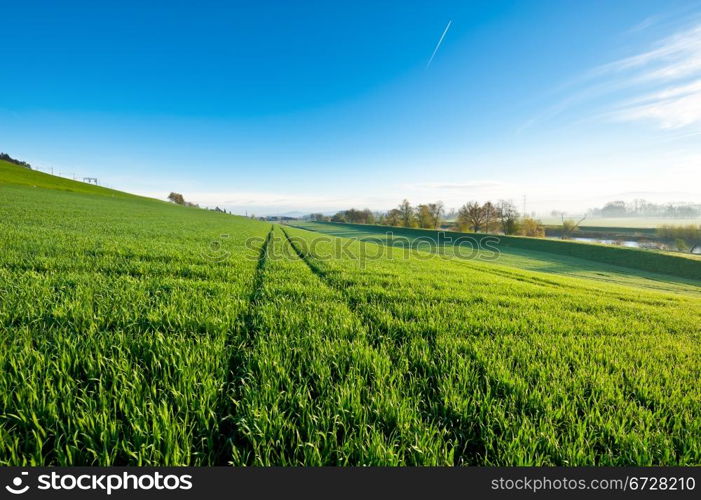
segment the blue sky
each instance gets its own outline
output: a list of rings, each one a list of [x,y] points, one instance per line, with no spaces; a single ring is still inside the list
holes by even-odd
[[[387,209],[406,197],[416,203],[441,199],[451,208],[473,199],[527,198],[528,211],[579,210],[612,199],[701,200],[701,2],[658,1],[308,2],[12,2],[0,0],[2,77],[0,81],[0,150],[67,176],[91,176],[112,187],[165,199],[169,191],[181,191],[188,200],[259,214],[337,210],[349,207]],[[427,64],[448,22],[451,26],[431,63]]]

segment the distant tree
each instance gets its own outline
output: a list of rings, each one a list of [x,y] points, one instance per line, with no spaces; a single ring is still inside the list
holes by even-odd
[[[424,228],[434,228],[435,226],[432,214],[428,205],[426,204],[419,204],[416,210],[416,216],[418,223],[419,227]]]
[[[346,217],[346,212],[344,211],[340,211],[331,217],[331,221],[334,222],[347,222]]]
[[[614,201],[606,204],[601,210],[601,215],[605,217],[622,217],[627,215],[626,205],[624,201]]]
[[[0,160],[4,160],[4,161],[26,168],[31,169],[31,165],[28,163],[24,161],[19,160],[12,157],[9,154],[5,153],[0,153]]]
[[[561,230],[561,239],[568,239],[572,237],[573,233],[579,230],[580,224],[586,219],[586,215],[577,221],[571,219],[565,220],[564,217],[564,213],[561,216],[562,221]]]
[[[483,222],[484,231],[488,233],[497,231],[499,226],[499,215],[497,207],[489,201],[483,203],[482,210],[484,217],[484,224]]]
[[[567,219],[562,221],[561,230],[561,239],[567,239],[571,237],[574,232],[578,230],[578,228],[575,221],[571,219]]]
[[[359,210],[352,208],[351,209],[339,212],[330,220],[337,222],[359,223],[366,224],[373,224],[375,220],[375,215],[369,209]]]
[[[649,202],[643,199],[634,199],[630,204],[619,200],[607,203],[604,207],[591,209],[588,211],[592,216],[603,217],[619,217],[626,216],[649,217],[690,218],[695,218],[701,216],[701,204],[697,204],[685,202],[675,203],[657,204]]]
[[[681,246],[686,248],[691,253],[701,246],[701,225],[692,225],[679,226],[671,225],[664,225],[657,229],[657,233],[660,238],[677,243],[677,240],[682,240],[683,244]],[[679,248],[680,245],[675,245]]]
[[[361,221],[361,215],[359,211],[353,208],[350,209],[345,211],[345,218],[347,222],[353,223],[357,223]]]
[[[430,215],[432,223],[432,228],[437,229],[441,224],[442,219],[444,215],[444,205],[442,201],[437,201],[437,202],[427,204]]]
[[[517,234],[519,227],[519,213],[512,201],[500,200],[497,204],[497,212],[499,221],[500,229],[505,235]]]
[[[458,212],[458,216],[457,220],[458,226],[461,230],[471,230],[474,232],[479,232],[482,230],[487,219],[483,207],[477,202],[469,202],[461,207]]]
[[[386,213],[385,220],[386,225],[393,226],[400,226],[402,223],[402,214],[399,209],[394,208]]]
[[[309,217],[311,221],[323,221],[327,219],[322,213],[312,213]]]
[[[169,200],[174,203],[181,205],[185,205],[185,201],[183,195],[179,193],[171,192],[168,196],[168,200]]]
[[[416,227],[418,224],[415,212],[413,208],[407,199],[404,199],[400,204],[397,210],[399,210],[401,221],[401,225],[404,227]]]
[[[518,234],[523,236],[536,237],[544,237],[545,233],[543,225],[535,219],[530,217],[524,217],[521,222],[521,226]]]

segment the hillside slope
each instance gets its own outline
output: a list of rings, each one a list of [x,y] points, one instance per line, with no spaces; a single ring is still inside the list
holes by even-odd
[[[142,197],[124,192],[52,175],[34,170],[24,168],[6,161],[0,160],[0,186],[8,185],[23,186],[56,190],[121,198],[142,198]]]

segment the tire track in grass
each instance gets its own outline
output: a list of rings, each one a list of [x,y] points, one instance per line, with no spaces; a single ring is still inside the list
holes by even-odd
[[[251,344],[256,334],[255,320],[255,312],[262,290],[268,251],[273,235],[272,225],[259,253],[247,309],[243,322],[242,331],[236,330],[230,332],[226,341],[227,347],[231,352],[227,365],[227,379],[218,411],[220,426],[215,465],[228,465],[232,457],[232,448],[247,448],[250,452],[250,447],[247,442],[238,435],[236,411],[240,397],[241,381],[245,378],[247,361]]]
[[[349,308],[341,293],[321,279],[299,256],[282,232],[278,241],[276,228],[272,243],[274,252],[268,262],[261,300],[257,311],[256,322],[268,334],[255,337],[248,366],[254,379],[246,386],[247,396],[242,399],[239,415],[248,416],[248,438],[254,448],[255,455],[239,462],[260,465],[403,465],[444,465],[448,463],[445,435],[421,418],[417,400],[403,390],[403,381],[391,371],[392,361],[387,351],[377,350],[368,339],[365,326],[355,312]],[[282,248],[286,257],[272,260]]]
[[[454,465],[479,465],[484,459],[487,453],[487,443],[479,430],[479,423],[468,421],[447,404],[441,396],[441,382],[445,382],[440,376],[440,358],[450,353],[442,348],[437,341],[435,332],[427,337],[422,337],[427,343],[431,354],[429,359],[414,358],[401,351],[394,334],[387,337],[393,345],[389,350],[390,361],[397,369],[401,369],[402,356],[410,368],[404,375],[408,377],[407,383],[418,373],[422,373],[423,384],[409,395],[417,400],[421,419],[429,426],[433,427],[437,425],[445,430],[454,452],[453,461]],[[283,232],[289,243],[299,257],[316,276],[329,287],[338,291],[345,300],[350,310],[357,316],[368,331],[380,331],[387,334],[386,328],[376,326],[362,309],[362,303],[348,295],[348,290],[332,279],[306,255],[295,244],[287,231],[283,227]],[[479,374],[476,380],[480,380],[488,375],[484,366],[480,363],[474,363],[478,358],[474,354],[463,360],[469,365],[470,370]],[[383,351],[388,347],[379,339],[373,339],[373,345],[376,350]],[[480,410],[475,408],[471,414],[478,415]]]
[[[525,388],[531,383],[526,374],[510,375],[503,371],[503,360],[484,358],[484,347],[469,342],[463,343],[459,351],[443,335],[439,342],[435,332],[425,332],[413,337],[410,331],[406,339],[390,332],[386,325],[378,324],[361,301],[350,295],[349,286],[339,281],[299,247],[299,243],[285,231],[285,235],[297,254],[317,276],[330,286],[338,290],[369,331],[379,331],[375,345],[377,349],[389,348],[390,358],[397,369],[406,372],[413,395],[421,403],[420,410],[427,424],[438,425],[447,431],[455,451],[454,464],[506,463],[516,459],[525,463],[535,462],[559,463],[563,458],[555,447],[541,445],[535,432],[541,427],[546,429],[565,421],[546,417],[551,400],[531,397]],[[512,456],[498,438],[506,429],[516,439],[526,439],[524,448],[518,458]],[[520,431],[516,426],[507,424],[513,414],[521,415],[528,428]],[[578,408],[586,414],[597,409]],[[454,370],[455,361],[460,363],[461,370]],[[642,407],[637,412],[648,413],[649,409]],[[573,436],[563,435],[566,444]],[[463,373],[468,372],[473,376],[465,377]]]

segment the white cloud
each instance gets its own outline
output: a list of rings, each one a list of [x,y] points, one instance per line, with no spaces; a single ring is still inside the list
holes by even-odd
[[[618,122],[647,122],[663,130],[691,127],[701,129],[701,83],[701,25],[696,17],[695,24],[656,41],[648,50],[596,67],[563,86],[558,91],[569,89],[570,93],[519,128],[520,132],[544,120],[552,119],[577,107],[582,108],[586,106],[586,115],[591,119],[604,118]]]
[[[650,99],[645,103],[624,108],[612,113],[615,119],[622,121],[652,120],[664,129],[674,129],[701,123],[701,89],[687,94],[678,94],[671,97],[659,97],[655,99]],[[672,93],[672,90],[656,94],[660,96],[665,93]]]
[[[629,93],[638,95],[616,106],[609,115],[616,121],[635,121],[642,120],[651,121],[663,129],[672,129],[701,124],[701,23],[658,41],[653,49],[605,65],[592,72],[602,78],[620,79],[617,83],[620,88],[630,88]]]
[[[675,78],[681,77],[697,71],[701,65],[699,58],[701,54],[701,25],[697,25],[689,29],[684,30],[671,36],[664,38],[655,43],[655,48],[636,55],[627,57],[602,66],[595,70],[595,74],[636,70],[645,70],[643,77],[648,79]]]

